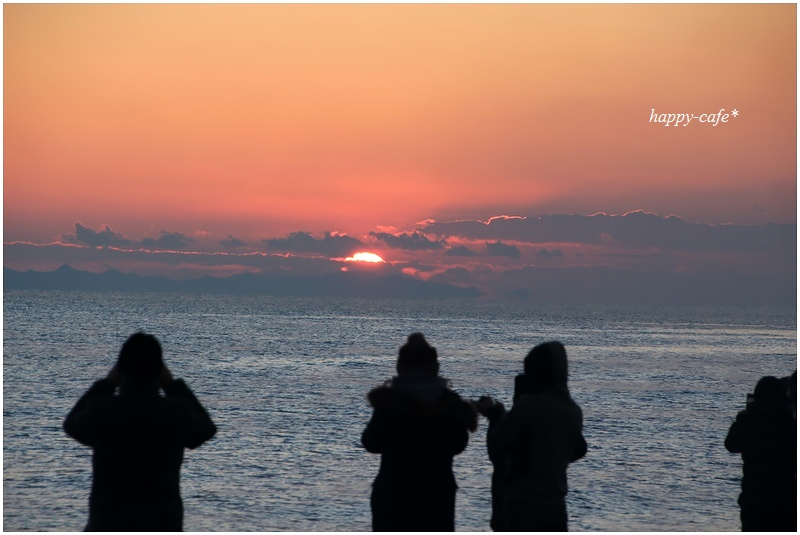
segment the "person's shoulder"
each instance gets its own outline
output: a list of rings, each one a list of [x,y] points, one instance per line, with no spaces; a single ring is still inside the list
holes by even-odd
[[[567,394],[555,394],[551,392],[541,392],[521,395],[514,403],[512,409],[525,412],[544,412],[549,414],[555,411],[562,413],[566,411],[575,414],[582,415],[582,408]]]
[[[448,388],[444,390],[440,399],[440,403],[444,405],[456,408],[460,410],[466,410],[474,412],[475,410],[474,406],[472,402],[464,398],[458,393]]]
[[[475,431],[477,428],[477,412],[473,404],[469,401],[464,399],[456,392],[448,388],[444,390],[439,404],[442,405],[445,413],[461,422],[470,431]]]
[[[476,410],[472,402],[461,397],[459,393],[448,388],[443,391],[441,396],[437,402],[437,406],[441,407],[443,411],[447,412],[462,413],[476,413]]]
[[[459,393],[449,388],[445,388],[442,393],[442,397],[441,399],[449,403],[453,403],[458,404],[464,403],[469,404],[469,402],[463,399]]]
[[[85,408],[86,410],[98,415],[116,411],[123,405],[118,395],[104,396],[99,395],[97,396],[93,396],[88,399]]]
[[[525,410],[529,410],[546,405],[554,403],[556,401],[541,393],[527,393],[518,397],[513,404],[512,409]]]
[[[581,413],[582,415],[582,409],[580,405],[569,395],[567,395],[565,399],[565,402],[575,410]]]
[[[415,414],[423,414],[431,407],[408,393],[400,391],[387,383],[387,384],[374,388],[368,392],[366,398],[369,404],[374,410],[389,413]]]
[[[155,398],[155,403],[163,407],[173,407],[180,410],[191,409],[193,405],[191,400],[183,397],[175,396],[160,395]]]

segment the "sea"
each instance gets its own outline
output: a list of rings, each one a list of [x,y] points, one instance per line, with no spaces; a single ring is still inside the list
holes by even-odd
[[[172,375],[185,379],[219,427],[216,437],[185,456],[181,475],[185,531],[370,531],[369,496],[380,458],[363,450],[359,438],[372,413],[364,395],[394,374],[397,351],[411,332],[421,331],[438,350],[442,374],[466,400],[489,395],[511,406],[514,376],[522,371],[522,359],[536,343],[562,340],[569,354],[570,392],[583,411],[588,454],[569,467],[569,528],[576,531],[739,531],[738,497],[742,465],[740,456],[727,453],[722,443],[733,420],[760,376],[789,376],[797,367],[796,308],[687,307],[628,305],[555,305],[469,301],[379,300],[214,295],[4,291],[3,298],[3,531],[80,531],[86,526],[92,451],[64,435],[63,418],[94,380],[104,377],[114,363],[122,342],[139,329],[159,337]],[[457,483],[456,530],[489,532],[491,464],[486,455],[486,420],[482,420],[464,452],[454,459]]]

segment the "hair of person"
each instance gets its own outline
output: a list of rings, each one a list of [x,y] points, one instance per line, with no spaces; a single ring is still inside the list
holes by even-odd
[[[164,367],[161,346],[158,340],[152,335],[140,331],[132,335],[124,342],[120,351],[117,365],[120,373],[133,381],[145,381],[157,377]]]

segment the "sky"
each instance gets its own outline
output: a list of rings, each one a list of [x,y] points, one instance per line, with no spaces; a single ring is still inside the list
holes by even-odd
[[[717,273],[729,270],[788,281],[796,293],[797,144],[796,121],[796,5],[792,4],[51,4],[4,4],[3,264],[8,268],[52,270],[65,263],[80,268],[182,277],[282,271],[300,273],[348,269],[354,252],[373,252],[408,277],[489,288],[492,280],[528,269],[613,268],[639,273],[656,271]],[[523,282],[497,284],[494,293],[525,290]]]

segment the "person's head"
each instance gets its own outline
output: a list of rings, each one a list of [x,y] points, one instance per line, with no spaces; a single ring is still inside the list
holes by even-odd
[[[438,356],[435,348],[430,346],[422,334],[417,332],[409,335],[407,342],[400,348],[396,365],[397,374],[400,375],[410,372],[419,372],[437,374],[439,370]]]
[[[773,376],[765,376],[758,381],[754,390],[753,397],[754,403],[761,405],[788,404],[788,399],[785,388],[781,385],[781,380]]]
[[[160,343],[154,336],[141,332],[137,332],[129,337],[124,343],[121,348],[117,364],[118,371],[129,380],[136,382],[145,382],[157,379],[163,368],[162,351]]]
[[[556,386],[562,386],[566,387],[568,378],[567,354],[564,345],[556,340],[535,346],[528,354],[524,360],[524,374],[527,378],[525,382],[526,388],[534,392],[546,388]]]

